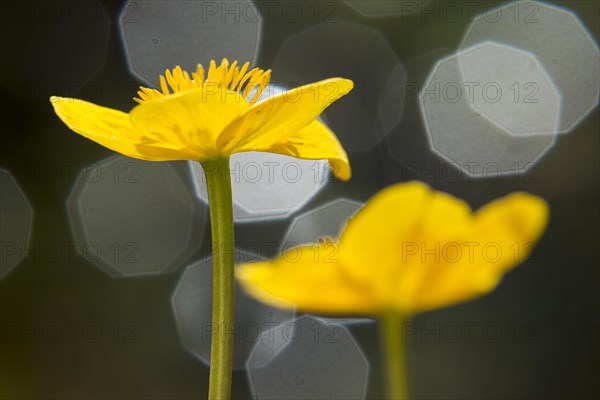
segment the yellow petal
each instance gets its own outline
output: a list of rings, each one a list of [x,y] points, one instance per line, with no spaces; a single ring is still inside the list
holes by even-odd
[[[475,213],[463,202],[447,194],[431,191],[428,186],[418,182],[391,186],[376,195],[348,223],[339,243],[338,263],[329,265],[310,258],[316,247],[307,247],[308,255],[296,261],[291,255],[281,257],[272,265],[263,262],[254,270],[244,268],[242,277],[253,294],[275,305],[281,298],[294,302],[301,310],[325,312],[354,313],[372,313],[395,309],[406,315],[459,303],[489,292],[494,289],[506,271],[520,262],[529,254],[543,232],[548,220],[548,206],[542,199],[523,193],[517,193],[491,203]]]
[[[501,272],[481,257],[483,246],[478,245],[482,239],[504,240],[504,234],[496,231],[487,223],[489,236],[482,236],[482,232],[468,205],[462,201],[444,193],[432,191],[419,181],[406,184],[394,185],[378,193],[349,223],[340,240],[344,264],[352,276],[361,281],[369,281],[377,294],[382,308],[395,308],[404,313],[413,313],[433,308],[446,306],[492,290],[499,280]],[[374,268],[364,268],[374,263]]]
[[[421,261],[419,249],[435,249],[435,243],[455,238],[458,233],[465,230],[471,220],[470,209],[467,204],[446,194],[431,191],[427,185],[419,182],[393,185],[379,192],[350,220],[340,239],[340,245],[344,250],[343,255],[349,257],[343,261],[351,268],[350,272],[361,280],[372,279],[376,285],[380,287],[380,292],[387,297],[392,296],[389,279],[401,279],[410,281],[416,277],[404,273],[409,267],[413,269],[411,263]],[[374,270],[364,267],[376,262]]]
[[[351,171],[349,161],[345,151],[331,130],[317,119],[306,127],[289,136],[285,140],[272,144],[255,142],[252,146],[255,150],[292,156],[296,158],[313,160],[328,159],[331,168],[335,175],[341,180],[346,181],[350,179],[351,175]]]
[[[490,203],[479,210],[474,216],[471,232],[463,243],[462,256],[451,262],[444,260],[443,253],[439,264],[428,263],[429,277],[402,301],[402,306],[414,312],[437,308],[468,300],[489,292],[495,288],[506,271],[524,260],[538,241],[547,223],[549,213],[547,203],[541,198],[523,193],[516,193]]]
[[[319,115],[332,103],[349,92],[353,87],[352,81],[340,78],[333,78],[296,88],[258,103],[233,122],[218,138],[218,147],[228,154],[246,151],[270,151],[299,158],[316,159],[329,159],[337,176],[344,181],[350,178],[350,170],[346,154],[334,134],[321,123],[314,123]]]
[[[98,105],[78,99],[64,98],[53,96],[50,100],[58,117],[73,131],[110,149],[130,157],[147,160],[168,160],[193,159],[194,155],[186,149],[177,149],[170,146],[145,137],[133,127],[129,120],[129,115],[120,111]]]
[[[225,90],[214,85],[207,84],[204,88],[178,93],[144,103],[134,108],[130,113],[130,118],[132,125],[146,136],[161,143],[167,143],[171,146],[187,150],[195,154],[196,160],[205,160],[213,158],[218,155],[216,144],[217,137],[227,125],[249,108],[247,102],[236,92]]]
[[[295,306],[304,311],[320,313],[372,313],[378,310],[372,294],[368,292],[366,287],[351,280],[344,273],[337,256],[338,248],[336,243],[327,242],[318,246],[304,246],[291,249],[272,262],[262,262],[239,265],[236,270],[236,278],[250,294],[264,302],[280,308],[290,308]]]
[[[481,208],[475,215],[475,234],[481,246],[493,247],[502,250],[476,253],[481,256],[483,262],[488,262],[492,268],[503,271],[512,267],[526,259],[544,231],[549,217],[549,208],[547,204],[542,198],[521,192],[517,192],[492,202]]]

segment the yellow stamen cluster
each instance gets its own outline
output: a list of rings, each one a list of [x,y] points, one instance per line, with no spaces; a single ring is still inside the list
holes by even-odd
[[[140,87],[140,91],[138,91],[139,98],[134,98],[135,102],[142,103],[181,92],[200,89],[204,89],[208,86],[215,85],[220,88],[237,92],[245,99],[255,89],[257,89],[249,102],[251,106],[256,102],[269,83],[270,79],[271,70],[265,71],[256,67],[248,71],[250,63],[246,62],[240,69],[236,60],[230,66],[228,60],[224,58],[218,68],[215,61],[211,60],[208,72],[205,80],[205,71],[201,64],[197,64],[197,70],[190,75],[179,66],[177,66],[172,70],[166,70],[165,75],[160,76],[160,91],[150,88]]]

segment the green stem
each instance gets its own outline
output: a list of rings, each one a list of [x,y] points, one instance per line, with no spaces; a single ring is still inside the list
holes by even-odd
[[[206,177],[208,190],[213,250],[213,304],[212,323],[213,328],[208,399],[213,400],[225,400],[230,399],[233,361],[234,327],[234,233],[232,199],[232,192],[228,157],[223,157],[202,164]]]
[[[382,355],[385,360],[385,364],[384,368],[386,376],[387,391],[388,399],[408,399],[406,378],[405,361],[405,353],[403,333],[403,326],[406,319],[402,314],[394,311],[390,311],[381,315],[380,320],[381,345]]]

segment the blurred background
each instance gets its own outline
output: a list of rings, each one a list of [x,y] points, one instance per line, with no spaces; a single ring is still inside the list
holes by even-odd
[[[188,70],[223,57],[274,70],[269,94],[336,75],[355,81],[355,90],[324,113],[321,119],[334,130],[349,153],[354,175],[349,183],[336,182],[323,162],[296,160],[281,156],[252,153],[232,157],[238,261],[269,259],[287,247],[332,235],[378,190],[390,184],[417,179],[466,200],[474,209],[509,192],[522,190],[543,196],[551,204],[551,218],[547,232],[528,261],[507,275],[495,292],[475,301],[416,316],[405,332],[411,391],[416,399],[452,399],[599,398],[599,198],[599,62],[600,2],[575,0],[563,2],[303,0],[279,1],[1,1],[0,6],[0,112],[0,399],[169,399],[204,398],[207,392],[210,333],[211,282],[210,231],[202,169],[190,162],[152,163],[126,158],[69,131],[54,114],[48,97],[55,95],[79,98],[128,112],[135,104],[132,99],[139,85],[154,87],[164,70],[179,65]],[[235,398],[272,399],[379,398],[383,397],[377,325],[373,320],[347,316],[337,319],[270,309],[239,293],[237,301],[236,354],[233,393]]]

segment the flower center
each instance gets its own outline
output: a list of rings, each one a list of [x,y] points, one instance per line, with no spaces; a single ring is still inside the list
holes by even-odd
[[[253,95],[249,102],[251,106],[256,102],[269,83],[271,70],[264,71],[258,68],[249,69],[250,62],[246,62],[240,69],[236,60],[230,66],[228,60],[224,58],[218,68],[215,61],[211,59],[208,73],[205,80],[205,72],[202,65],[198,64],[195,72],[190,75],[178,65],[172,71],[167,69],[164,76],[160,75],[160,91],[152,88],[141,87],[138,92],[139,98],[134,98],[135,102],[141,103],[165,97],[177,93],[195,90],[204,90],[208,87],[213,88],[217,86],[226,90],[238,92],[245,100],[252,91]]]

